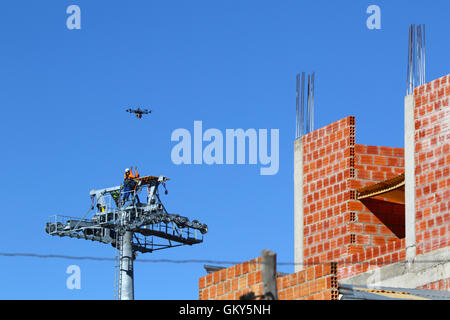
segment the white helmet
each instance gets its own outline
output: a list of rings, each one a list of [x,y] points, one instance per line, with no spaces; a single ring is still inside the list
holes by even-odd
[[[127,168],[126,167],[125,172],[129,172],[130,170],[131,169]]]

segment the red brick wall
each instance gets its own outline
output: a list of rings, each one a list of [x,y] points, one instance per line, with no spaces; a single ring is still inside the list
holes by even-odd
[[[337,267],[335,263],[323,263],[292,274],[277,278],[278,296],[279,300],[338,300]]]
[[[328,261],[332,261],[348,253],[346,247],[350,244],[350,236],[347,231],[348,214],[351,194],[348,180],[354,176],[355,117],[347,117],[303,136],[303,165],[304,183],[303,187],[304,201],[304,262],[306,266]]]
[[[450,74],[415,89],[414,93],[415,99],[415,108],[414,112],[415,122],[415,159],[416,181],[416,231],[417,255],[450,245],[450,113],[449,101],[450,93]]]
[[[257,296],[263,294],[261,267],[261,257],[209,274],[199,279],[199,300],[238,300],[243,295],[251,291]],[[278,300],[337,300],[338,296],[337,269],[336,263],[324,263],[308,268],[296,273],[277,278]]]
[[[365,199],[357,203],[353,203],[352,221],[349,226],[349,232],[352,234],[351,239],[350,253],[360,252],[365,248],[371,246],[382,246],[393,240],[404,238],[405,234],[405,212],[404,205],[385,201],[381,196],[377,198]],[[355,178],[350,180],[351,187],[355,189],[363,187],[392,178],[404,172],[404,152],[403,148],[398,148],[370,146],[355,144]]]
[[[331,261],[362,251],[367,247],[382,246],[391,241],[403,238],[405,233],[404,226],[404,205],[384,201],[380,199],[356,200],[356,189],[381,181],[392,178],[404,172],[404,152],[402,148],[396,148],[360,145],[355,143],[355,117],[348,117],[303,136],[304,174],[304,261],[306,266],[322,262]]]
[[[371,146],[356,144],[355,147],[355,159],[356,179],[359,184],[355,183],[355,188],[365,187],[366,186],[374,183],[392,178],[404,172],[404,148],[397,148],[377,146]]]
[[[446,291],[450,291],[450,277],[449,279],[445,279],[427,284],[416,289],[436,290]]]
[[[344,278],[393,262],[405,260],[405,242],[404,205],[385,201],[381,198],[356,201],[356,189],[381,181],[392,178],[404,172],[404,150],[400,148],[370,146],[355,144],[355,117],[348,117],[319,129],[303,137],[304,176],[304,254],[306,267],[315,266],[322,262],[338,261],[339,277]]]
[[[200,278],[199,281],[199,300],[238,300],[242,295],[253,291],[257,296],[263,293],[262,288],[261,257],[255,259],[223,269]]]
[[[341,259],[337,261],[338,267],[338,271],[337,275],[339,280],[343,279],[362,273],[400,261],[404,261],[406,256],[405,243],[405,238],[390,241],[385,245],[364,248],[361,252],[355,253],[350,256]]]

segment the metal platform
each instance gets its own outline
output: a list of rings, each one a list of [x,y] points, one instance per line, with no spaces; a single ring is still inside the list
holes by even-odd
[[[130,222],[122,227],[119,218],[118,220],[119,213],[107,213],[97,214],[90,220],[81,220],[76,218],[58,215],[52,216],[51,220],[46,224],[46,232],[53,236],[68,237],[101,242],[116,247],[116,232],[132,231],[140,236],[141,241],[132,243],[136,251],[144,252],[148,252],[181,245],[191,245],[203,242],[203,236],[207,231],[207,226],[196,221],[191,221],[187,218],[176,215],[142,210],[137,219],[134,214],[130,214]],[[161,244],[161,240],[153,239],[155,237],[168,241]]]
[[[148,252],[158,249],[181,245],[191,245],[203,242],[203,236],[208,230],[207,226],[195,220],[191,221],[186,217],[175,214],[169,214],[159,198],[158,187],[170,179],[163,177],[147,176],[135,179],[137,183],[136,189],[130,194],[129,201],[123,202],[124,194],[123,187],[119,186],[98,190],[92,190],[90,194],[92,201],[91,211],[87,214],[90,218],[77,218],[58,215],[54,215],[46,225],[46,232],[52,236],[69,237],[94,241],[111,244],[116,247],[115,239],[118,232],[122,234],[129,230],[140,235],[141,242],[132,242],[137,251]],[[140,197],[147,188],[148,195],[145,202],[140,202]],[[168,244],[162,245],[152,237],[168,240]]]
[[[123,185],[99,190],[90,191],[91,206],[82,218],[77,218],[59,215],[53,215],[46,224],[45,230],[49,235],[89,240],[111,245],[116,248],[116,272],[120,274],[116,280],[116,298],[133,299],[133,263],[135,252],[145,253],[179,246],[203,243],[203,237],[208,231],[207,225],[180,215],[168,213],[160,198],[158,188],[163,186],[167,195],[165,183],[169,179],[163,176],[147,176],[133,179],[133,187],[127,192]],[[122,281],[124,277],[125,289],[122,295]]]

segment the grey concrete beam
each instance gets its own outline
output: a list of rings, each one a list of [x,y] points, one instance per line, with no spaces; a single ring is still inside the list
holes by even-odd
[[[304,257],[304,228],[303,197],[303,148],[302,137],[296,139],[294,143],[294,250],[295,272],[297,272],[303,269]]]
[[[450,278],[450,247],[446,247],[425,254],[419,255],[411,262],[404,261],[398,262],[341,280],[340,283],[346,284],[363,285],[377,287],[377,286],[386,287],[409,288],[417,288],[425,285],[434,282]]]
[[[416,255],[416,230],[415,226],[416,222],[415,193],[415,136],[414,109],[415,104],[414,99],[414,95],[412,94],[405,97],[404,132],[404,138],[405,150],[404,154],[405,166],[405,234],[406,256],[407,261],[411,262]]]
[[[275,300],[278,299],[277,293],[276,278],[277,274],[276,267],[276,253],[266,249],[262,251],[261,260],[261,268],[263,287],[263,294],[266,295],[271,294]]]

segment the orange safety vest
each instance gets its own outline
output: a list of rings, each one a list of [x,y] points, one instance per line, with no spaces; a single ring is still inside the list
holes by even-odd
[[[134,176],[131,169],[130,171],[124,174],[124,179],[130,178],[129,179],[139,178],[139,174],[138,174],[137,170],[135,170],[135,174]]]

